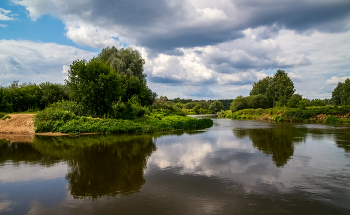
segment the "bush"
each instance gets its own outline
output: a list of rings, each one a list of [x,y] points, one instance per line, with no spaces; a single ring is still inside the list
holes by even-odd
[[[233,101],[231,104],[230,108],[232,112],[233,112],[244,109],[248,108],[248,105],[247,98],[242,96],[237,96]]]
[[[260,94],[256,95],[249,96],[248,100],[248,104],[249,108],[257,109],[258,108],[264,108],[264,109],[269,107],[269,102],[267,96]]]

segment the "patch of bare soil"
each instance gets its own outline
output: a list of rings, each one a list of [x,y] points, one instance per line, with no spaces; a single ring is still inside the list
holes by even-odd
[[[12,119],[0,120],[0,133],[4,134],[34,134],[34,130],[33,119],[34,114],[9,114],[10,118]]]

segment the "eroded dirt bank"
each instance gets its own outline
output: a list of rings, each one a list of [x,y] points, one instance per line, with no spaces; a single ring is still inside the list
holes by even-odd
[[[10,118],[12,119],[0,120],[0,133],[3,134],[34,134],[34,130],[33,119],[34,114],[9,114]]]

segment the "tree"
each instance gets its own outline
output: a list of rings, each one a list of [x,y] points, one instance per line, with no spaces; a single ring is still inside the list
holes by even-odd
[[[339,105],[341,104],[341,100],[340,96],[342,88],[343,83],[339,82],[336,88],[333,90],[332,95],[333,104],[335,105]]]
[[[332,95],[333,104],[336,105],[350,105],[350,80],[348,77],[344,82],[344,83],[339,82],[336,88],[333,90]]]
[[[216,113],[222,110],[224,107],[223,103],[218,100],[216,100],[210,104],[209,109],[211,111],[215,113]]]
[[[340,94],[341,104],[344,105],[350,105],[350,80],[348,77],[344,82],[342,86]]]
[[[109,47],[104,48],[98,56],[97,58],[100,59],[105,60],[109,62],[112,68],[113,68],[124,78],[125,76],[129,77],[133,76],[136,77],[141,80],[145,80],[146,76],[146,74],[142,71],[144,70],[143,65],[145,64],[145,60],[141,57],[141,54],[136,50],[131,49],[133,48],[128,48],[126,49],[122,48],[118,50],[116,47],[112,46],[111,48]]]
[[[114,69],[112,69],[107,61],[97,59],[93,59],[88,62],[85,60],[77,60],[73,62],[68,73],[68,78],[66,83],[70,89],[70,97],[82,105],[87,114],[94,116],[103,116],[104,114],[108,114],[112,112],[112,103],[117,100],[123,95],[121,79]]]
[[[259,94],[263,95],[267,95],[267,89],[272,79],[272,77],[268,77],[270,76],[267,77],[262,79],[257,82],[254,82],[252,90],[250,92],[250,96],[255,95],[259,95]]]
[[[299,104],[299,101],[302,100],[302,96],[298,94],[296,94],[292,95],[292,97],[288,100],[287,105],[288,107],[293,108],[297,108]]]
[[[41,107],[42,109],[49,105],[50,104],[63,100],[67,100],[69,99],[67,89],[68,88],[64,85],[51,83],[49,82],[42,82],[44,83],[40,83],[39,86],[42,92]]]
[[[294,85],[291,79],[289,78],[287,73],[283,70],[277,70],[276,75],[275,73],[270,83],[267,88],[267,95],[269,99],[271,105],[272,102],[273,106],[275,102],[279,101],[280,106],[287,105],[287,102],[295,92]]]
[[[111,67],[114,68],[117,73],[119,73],[122,79],[121,79],[125,93],[122,98],[122,102],[127,102],[133,95],[137,95],[142,105],[152,105],[156,98],[157,94],[153,92],[147,87],[146,76],[147,76],[144,72],[144,67],[145,61],[137,50],[134,50],[131,48],[124,49],[124,48],[118,50],[115,46],[110,47],[105,47],[97,57],[97,59],[102,60],[108,61]]]
[[[231,104],[230,108],[232,112],[233,112],[244,109],[248,108],[248,105],[247,98],[240,95],[235,98]]]
[[[257,109],[258,108],[262,108],[264,109],[269,107],[269,102],[266,95],[258,94],[259,95],[253,95],[248,97],[250,98],[247,98],[248,102],[248,106],[251,108]]]

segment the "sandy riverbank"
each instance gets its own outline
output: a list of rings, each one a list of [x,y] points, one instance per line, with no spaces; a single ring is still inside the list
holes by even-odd
[[[3,134],[34,134],[34,129],[33,120],[34,114],[9,114],[10,118],[12,119],[0,120],[0,133]]]

